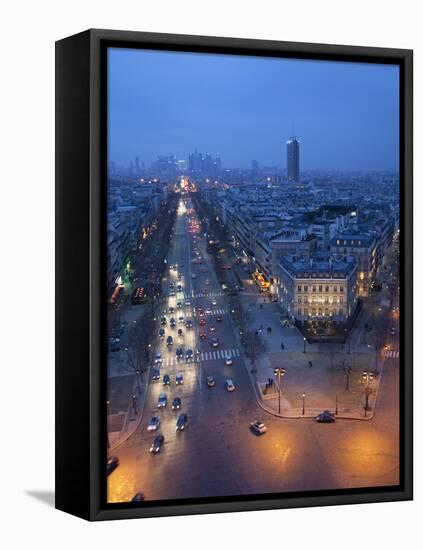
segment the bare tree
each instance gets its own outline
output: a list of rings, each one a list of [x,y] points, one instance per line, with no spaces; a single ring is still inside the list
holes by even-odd
[[[252,364],[252,372],[256,372],[256,365],[257,361],[262,354],[266,351],[266,345],[258,331],[246,330],[243,334],[242,340],[244,348],[245,355],[249,358]]]

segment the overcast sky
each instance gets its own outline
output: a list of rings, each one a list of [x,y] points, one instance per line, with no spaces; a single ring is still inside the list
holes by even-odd
[[[109,130],[109,159],[119,164],[127,164],[137,156],[148,165],[160,155],[175,155],[179,159],[186,159],[193,149],[221,157],[224,167],[249,167],[253,158],[263,165],[286,166],[286,141],[293,133],[301,143],[301,169],[343,169],[347,170],[398,169],[399,127],[399,70],[397,66],[236,56],[208,54],[164,52],[114,48],[109,50],[109,103],[108,108]]]

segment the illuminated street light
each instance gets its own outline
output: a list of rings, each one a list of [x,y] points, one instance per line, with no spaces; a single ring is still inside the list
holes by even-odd
[[[303,350],[303,353],[306,353],[306,339],[304,336],[303,341],[304,346]]]
[[[366,384],[365,387],[365,398],[366,396],[364,411],[365,409],[365,417],[367,416],[367,412],[369,409],[369,396],[371,393],[370,383],[374,378],[374,373],[372,372],[367,371],[363,371],[362,377]]]
[[[278,378],[278,412],[280,415],[281,409],[281,376],[285,376],[286,370],[278,367],[274,369],[274,374],[279,377]]]
[[[302,414],[304,417],[305,411],[305,399],[306,395],[303,391],[302,396]]]

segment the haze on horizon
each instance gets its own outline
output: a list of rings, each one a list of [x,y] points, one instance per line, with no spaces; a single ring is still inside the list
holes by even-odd
[[[195,150],[221,157],[223,167],[249,168],[254,158],[262,165],[286,168],[286,140],[294,134],[301,143],[301,169],[344,170],[398,170],[399,146],[399,67],[392,65],[302,60],[111,48],[108,53],[108,85],[109,159],[126,166],[137,157],[148,165],[160,155],[174,155],[179,159],[188,159],[188,153]]]

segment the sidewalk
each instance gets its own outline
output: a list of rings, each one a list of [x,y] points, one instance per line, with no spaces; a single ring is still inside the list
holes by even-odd
[[[270,302],[268,296],[259,295],[252,286],[246,282],[244,291],[240,295],[244,310],[250,310],[252,327],[257,330],[262,327],[261,335],[266,345],[266,352],[259,357],[253,374],[251,362],[245,358],[247,368],[259,405],[270,414],[288,418],[315,417],[324,410],[328,410],[340,418],[363,420],[369,420],[373,417],[383,366],[382,360],[378,367],[379,374],[369,383],[368,410],[364,410],[366,399],[366,383],[363,379],[363,371],[375,371],[375,354],[374,349],[361,345],[360,340],[351,349],[351,354],[347,353],[347,346],[338,344],[305,344],[301,334],[294,326],[282,326],[278,304]],[[285,369],[285,374],[281,379],[280,414],[279,411],[279,394],[276,377],[273,370],[277,367]],[[269,379],[273,379],[273,386],[265,388]]]

